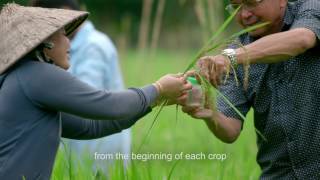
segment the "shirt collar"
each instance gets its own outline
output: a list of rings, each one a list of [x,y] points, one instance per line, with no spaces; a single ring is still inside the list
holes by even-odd
[[[289,2],[288,1],[288,5],[287,5],[283,21],[283,26],[282,31],[284,31],[288,30],[293,23],[294,19],[294,7],[293,3]]]

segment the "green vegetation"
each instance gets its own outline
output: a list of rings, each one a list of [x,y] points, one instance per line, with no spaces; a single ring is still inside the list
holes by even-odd
[[[176,112],[176,106],[171,106],[163,109],[154,125],[152,132],[145,143],[141,142],[145,139],[158,110],[158,108],[142,119],[132,128],[133,140],[132,150],[135,155],[143,155],[160,154],[167,155],[165,159],[144,161],[140,160],[133,160],[127,169],[122,169],[122,163],[118,160],[110,170],[109,175],[111,180],[126,179],[134,179],[141,180],[150,179],[154,180],[161,179],[199,179],[203,180],[210,179],[257,179],[261,171],[255,161],[257,149],[255,135],[255,129],[253,125],[252,112],[247,117],[242,134],[234,144],[224,144],[214,137],[203,121],[193,119],[180,111]],[[108,33],[114,40],[121,53],[121,60],[122,70],[127,87],[138,87],[155,81],[163,75],[169,73],[185,72],[187,67],[193,69],[197,59],[202,56],[220,49],[240,34],[255,28],[250,28],[227,37],[226,28],[232,18],[228,19],[215,33],[210,41],[194,56],[195,52],[189,52],[188,49],[198,47],[202,42],[201,33],[207,35],[207,31],[212,29],[219,19],[225,19],[218,16],[212,7],[219,7],[225,5],[227,1],[210,6],[202,5],[199,10],[196,1],[190,0],[168,1],[164,13],[162,28],[158,27],[162,34],[159,41],[154,43],[160,45],[150,56],[139,54],[135,51],[126,51],[138,45],[138,35],[143,1],[136,0],[88,1],[84,0],[91,14],[90,19],[97,25],[98,29]],[[95,173],[92,169],[95,163],[94,154],[83,154],[84,161],[80,163],[71,163],[74,155],[65,148],[60,148],[55,164],[55,168],[52,176],[52,180],[78,180],[97,179]],[[209,154],[226,154],[226,160],[208,160]],[[186,159],[188,155],[204,155],[205,159],[199,160]],[[170,157],[183,152],[183,160],[167,159]],[[154,19],[157,0],[152,7],[153,12],[150,16]],[[25,5],[28,0],[18,0],[15,2]],[[201,15],[206,15],[210,18],[201,21]],[[12,1],[0,0],[0,5]],[[142,50],[149,51],[148,46]],[[194,57],[191,63],[189,57]],[[159,47],[167,50],[160,51]],[[213,20],[214,15],[219,18]],[[151,36],[147,30],[147,37]],[[202,22],[203,27],[198,26]],[[142,149],[138,150],[142,143]],[[208,40],[205,35],[203,39]]]
[[[238,140],[232,144],[225,144],[216,139],[201,120],[193,119],[180,111],[178,113],[178,122],[175,121],[176,110],[175,106],[169,106],[164,108],[157,121],[148,140],[142,148],[139,154],[178,154],[182,152],[185,154],[189,153],[198,154],[226,154],[226,160],[180,160],[172,172],[170,179],[181,179],[188,180],[199,179],[203,180],[210,179],[257,179],[260,173],[260,169],[255,160],[257,149],[252,114],[253,113],[249,113],[242,132]],[[163,75],[170,72],[182,72],[189,62],[187,60],[190,55],[195,53],[160,52],[153,57],[145,57],[135,53],[131,52],[121,57],[122,69],[127,86],[130,87],[142,86],[156,80]],[[118,161],[111,170],[110,175],[112,180],[123,179],[150,179],[154,180],[161,179],[169,179],[171,169],[177,161],[173,159],[172,161],[164,160],[152,160],[148,161],[134,160],[132,164],[128,167],[128,171],[123,171]],[[55,165],[55,170],[52,177],[53,180],[70,179],[83,180],[90,179],[94,179],[95,175],[91,168],[94,163],[94,154],[85,154],[85,163],[72,164],[71,168],[72,176],[69,175],[69,158],[65,156],[65,151],[61,150]],[[155,110],[137,123],[132,129],[133,139],[133,153],[138,153],[137,149],[147,132],[157,110]]]

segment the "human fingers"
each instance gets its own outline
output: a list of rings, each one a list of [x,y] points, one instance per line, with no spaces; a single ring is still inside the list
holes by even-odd
[[[193,107],[189,106],[182,106],[182,111],[190,115],[194,113],[198,108],[199,107],[191,106]]]
[[[182,106],[186,106],[187,101],[188,97],[188,93],[185,93],[181,95],[181,96],[176,99],[176,103]]]
[[[211,58],[210,56],[206,56],[201,58],[200,59],[197,64],[198,67],[200,71],[199,71],[202,76],[209,80],[209,75],[210,77],[209,71],[211,62]]]
[[[188,82],[187,82],[183,84],[181,88],[181,91],[184,92],[192,89],[192,84]]]
[[[171,76],[176,78],[180,78],[184,76],[183,73],[179,72],[180,73],[172,74],[168,74]]]
[[[196,75],[196,71],[194,70],[189,70],[191,71],[187,71],[184,75],[185,80],[186,79],[191,76],[195,76]]]

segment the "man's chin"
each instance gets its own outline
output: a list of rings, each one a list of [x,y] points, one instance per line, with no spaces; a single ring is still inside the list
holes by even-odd
[[[252,31],[248,33],[251,37],[257,38],[262,37],[266,35],[267,35],[266,30],[263,28],[259,28],[259,29]]]

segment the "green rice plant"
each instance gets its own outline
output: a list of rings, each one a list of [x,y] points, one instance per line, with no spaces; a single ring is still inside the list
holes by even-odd
[[[110,167],[110,169],[108,169],[108,179],[124,179],[122,180],[128,179],[128,171],[125,170],[124,165],[122,160],[116,160],[113,165],[113,166]]]
[[[233,40],[237,38],[241,35],[260,28],[269,24],[269,22],[261,23],[251,26],[233,34],[225,39],[218,39],[219,36],[225,31],[232,21],[240,9],[241,7],[240,5],[227,19],[213,34],[209,40],[198,52],[191,61],[191,62],[184,71],[183,75],[184,74],[191,70],[195,70],[199,77],[201,77],[201,83],[205,93],[206,99],[206,105],[212,109],[215,109],[214,103],[218,95],[222,97],[225,102],[244,120],[246,119],[238,109],[216,88],[210,85],[210,83],[201,75],[199,70],[196,66],[196,64],[200,58],[206,55],[215,51],[221,47],[226,45],[232,42],[236,42]],[[165,105],[168,103],[165,100],[160,106],[152,123],[152,124],[148,130],[148,132],[138,149],[138,153],[139,152],[149,136],[153,127],[156,122],[157,118]],[[245,63],[244,66],[245,72],[244,85],[247,86],[248,82],[249,63]],[[238,82],[236,71],[230,64],[227,68],[227,75],[225,81],[225,83],[229,75],[231,67],[235,78]],[[259,130],[255,129],[257,133],[263,140],[268,141]]]
[[[226,144],[213,137],[211,132],[207,129],[205,124],[192,119],[191,117],[179,111],[179,119],[178,124],[179,128],[174,128],[174,117],[176,112],[174,107],[164,108],[161,113],[154,127],[147,143],[142,149],[142,153],[146,154],[153,153],[164,152],[172,154],[180,153],[182,151],[186,153],[226,153],[228,157],[224,162],[208,160],[195,161],[183,159],[179,162],[173,170],[170,179],[175,180],[182,179],[187,180],[202,179],[200,180],[223,179],[258,179],[261,171],[253,155],[257,153],[257,147],[255,143],[255,136],[251,136],[254,132],[253,119],[253,114],[251,110],[248,114],[245,127],[241,133],[240,138],[233,144]],[[136,73],[136,69],[130,68],[124,72],[124,77],[125,81],[128,86],[142,86],[166,72],[178,72],[180,67],[187,67],[189,62],[188,58],[192,57],[196,53],[191,51],[180,52],[162,51],[157,52],[155,61],[144,60],[148,64],[144,67],[154,69],[153,74],[140,80],[141,74]],[[161,180],[168,179],[173,165],[177,160],[167,161],[159,160],[155,160],[144,162],[140,160],[132,160],[136,169],[132,171],[130,163],[124,171],[128,177],[121,178],[120,172],[123,171],[123,165],[113,163],[110,167],[112,172],[108,173],[108,179],[117,180],[122,180],[127,179],[134,180],[134,177],[139,177],[144,180]],[[92,159],[86,163],[73,164],[74,179],[79,180],[89,180],[97,179],[96,172],[91,166],[97,163],[92,153],[87,152],[80,156],[84,159]],[[150,126],[156,111],[140,120],[131,128],[133,135],[132,137],[133,153],[138,154],[136,150],[145,136],[147,128]],[[69,180],[67,158],[62,148],[57,156],[55,163],[55,169],[52,174],[52,180]],[[133,50],[123,56],[122,67],[126,68],[141,63],[140,54]],[[109,160],[104,160],[105,164],[109,164]],[[133,172],[140,173],[135,176]],[[79,155],[74,154],[74,157],[79,157]]]
[[[97,179],[97,177],[103,177],[103,174],[99,174],[99,170],[95,171],[93,169],[94,165],[94,161],[88,156],[84,154],[90,154],[86,152],[82,154],[81,155],[82,159],[79,159],[80,155],[71,150],[69,144],[64,141],[61,141],[61,145],[58,151],[57,157],[55,162],[54,171],[52,178],[54,180],[66,179],[71,180],[92,179]]]
[[[170,180],[175,169],[178,164],[179,163],[182,161],[178,160],[173,164],[172,168],[171,168],[169,173],[168,176],[167,180]]]
[[[147,163],[147,168],[145,169],[142,168],[141,164],[132,161],[128,168],[124,170],[123,165],[121,160],[115,164],[114,168],[110,174],[109,179],[151,179],[155,176],[160,177],[163,179],[172,179],[173,174],[177,168],[178,164],[179,166],[183,165],[177,161],[176,161],[168,172],[165,173],[161,172],[153,174],[151,170],[151,166]],[[184,72],[185,73],[192,69],[196,70],[199,74],[196,64],[199,58],[208,54],[216,51],[223,46],[225,46],[231,42],[235,42],[234,39],[240,35],[261,27],[267,24],[267,23],[260,24],[243,30],[236,33],[230,36],[225,39],[218,39],[222,32],[224,32],[234,17],[236,13],[233,13],[213,35],[205,46],[201,48],[199,52],[195,55],[191,62],[187,67]],[[97,174],[92,171],[92,163],[90,166],[90,162],[85,163],[84,166],[79,165],[75,166],[71,165],[72,159],[71,152],[65,151],[65,158],[59,158],[56,163],[60,163],[65,164],[55,168],[56,172],[53,177],[53,179],[96,179]],[[205,105],[211,108],[214,108],[215,103],[214,103],[217,96],[221,96],[225,101],[228,104],[237,112],[242,119],[246,119],[223,94],[209,83],[204,77],[200,76],[199,75],[203,90],[207,100]],[[139,147],[137,153],[139,153],[142,147],[147,141],[148,138],[151,133],[152,129],[155,125],[157,118],[163,109],[167,102],[164,101],[158,108],[159,108],[154,117],[150,128],[149,128],[146,136],[144,136],[142,142]],[[226,172],[223,166],[219,166],[219,177]],[[259,135],[265,139],[261,133],[256,130]],[[241,47],[241,43],[237,45]],[[225,81],[228,79],[226,77]],[[176,120],[178,119],[176,115]]]

